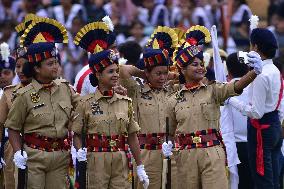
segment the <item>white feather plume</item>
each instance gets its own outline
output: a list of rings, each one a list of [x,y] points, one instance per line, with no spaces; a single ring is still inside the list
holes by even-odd
[[[9,60],[10,52],[9,45],[7,43],[3,42],[2,44],[1,42],[0,48],[2,60],[5,60],[7,63]]]
[[[206,52],[204,52],[203,55],[204,58],[203,58],[205,66],[206,68],[208,66],[211,58],[210,54]]]
[[[250,19],[249,18],[250,24],[250,29],[251,31],[256,28],[258,27],[259,19],[259,17],[255,15],[252,15]]]
[[[119,58],[118,61],[119,65],[125,65],[126,64],[128,60],[123,57]]]
[[[102,21],[107,25],[110,31],[113,31],[114,30],[114,26],[112,22],[112,21],[109,16],[104,16],[106,17],[103,17]]]

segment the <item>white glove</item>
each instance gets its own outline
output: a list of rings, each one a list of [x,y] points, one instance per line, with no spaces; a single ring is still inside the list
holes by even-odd
[[[87,161],[87,148],[80,148],[77,152],[77,158],[79,162],[83,161]]]
[[[6,164],[3,158],[1,158],[0,163],[0,169],[2,169]]]
[[[74,146],[72,144],[71,148],[71,152],[72,160],[74,168],[76,168],[76,164],[77,152]]]
[[[254,68],[254,72],[258,75],[261,74],[263,65],[263,63],[259,54],[254,51],[250,51],[252,52],[249,52],[247,56],[248,56],[249,66],[253,68]]]
[[[149,180],[148,176],[145,171],[144,166],[145,165],[141,165],[137,166],[137,175],[141,183],[142,181],[144,189],[147,189],[149,185]]]
[[[163,154],[165,157],[169,157],[173,154],[172,151],[173,145],[171,141],[168,141],[168,143],[164,142],[162,145],[162,150]]]
[[[27,159],[27,154],[24,150],[23,153],[23,155],[21,155],[21,150],[19,150],[14,154],[14,158],[13,160],[16,166],[21,169],[26,169],[26,164],[28,157]]]

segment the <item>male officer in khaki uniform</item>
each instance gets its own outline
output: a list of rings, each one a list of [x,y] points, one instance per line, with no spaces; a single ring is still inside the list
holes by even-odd
[[[166,134],[166,116],[165,112],[167,103],[166,103],[170,96],[175,92],[171,87],[167,87],[166,83],[168,79],[169,67],[171,59],[170,52],[174,50],[174,48],[177,44],[177,38],[178,38],[173,29],[166,27],[159,27],[153,32],[152,38],[148,44],[153,44],[163,39],[171,40],[165,42],[173,45],[169,48],[166,48],[162,46],[158,46],[152,45],[152,48],[147,48],[143,54],[143,61],[140,62],[147,80],[144,84],[136,82],[132,77],[141,74],[142,71],[130,66],[121,66],[120,70],[121,76],[121,84],[127,88],[128,95],[133,101],[135,113],[135,117],[141,129],[138,135],[142,157],[142,161],[149,176],[150,182],[149,189],[155,189],[162,188],[162,182],[163,161],[164,157],[161,150]],[[175,171],[172,171],[172,188],[175,188]],[[138,183],[137,188],[141,189],[142,185]],[[175,161],[171,163],[175,165]]]
[[[24,66],[24,72],[25,76],[34,78],[30,84],[18,90],[17,95],[8,115],[5,125],[9,130],[9,139],[14,151],[14,161],[17,167],[21,169],[28,167],[28,188],[44,188],[48,189],[55,188],[66,188],[66,176],[68,169],[70,152],[69,154],[68,124],[71,118],[71,109],[75,106],[78,95],[73,91],[65,80],[56,79],[58,72],[58,62],[56,58],[56,51],[55,44],[49,39],[59,42],[66,42],[67,38],[66,31],[63,26],[56,21],[51,19],[46,19],[43,21],[33,22],[30,27],[26,29],[25,36],[21,38],[23,45],[28,46],[27,53],[28,62]],[[25,143],[24,150],[21,154],[21,145],[20,132],[23,127],[24,132],[23,134]],[[47,35],[46,31],[42,32],[42,28],[52,27]]]

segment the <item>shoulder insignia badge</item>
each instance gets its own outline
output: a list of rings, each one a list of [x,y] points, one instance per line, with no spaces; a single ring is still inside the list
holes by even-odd
[[[34,103],[38,103],[40,101],[40,97],[38,93],[34,92],[33,91],[30,95],[31,97],[31,101]]]

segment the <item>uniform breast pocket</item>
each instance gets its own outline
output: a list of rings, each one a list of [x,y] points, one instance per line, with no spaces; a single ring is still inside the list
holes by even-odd
[[[120,134],[127,134],[128,132],[129,119],[128,114],[124,113],[117,113],[115,114],[116,118],[116,125],[118,130]]]
[[[203,115],[206,120],[210,121],[214,121],[219,120],[220,116],[220,108],[217,104],[211,103],[204,103],[200,104],[201,106],[201,110]]]
[[[189,119],[190,115],[191,115],[190,110],[191,110],[189,106],[185,104],[181,104],[183,105],[179,105],[175,107],[175,112],[177,121],[180,123],[184,122],[186,120],[184,119]]]
[[[71,104],[70,104],[66,102],[59,102],[59,107],[60,105],[61,111],[62,109],[64,113],[68,118],[69,119],[71,115],[71,113],[72,108]]]
[[[155,102],[147,102],[146,100],[142,100],[144,101],[139,102],[138,106],[139,110],[140,113],[143,114],[148,114],[153,115],[155,113],[156,107],[154,103]]]
[[[51,109],[46,106],[44,107],[42,107],[37,109],[33,109],[32,112],[34,120],[37,123],[44,124],[48,124],[53,121],[52,120],[51,112],[49,112],[53,109]]]
[[[95,133],[102,134],[107,132],[108,131],[109,121],[112,121],[108,119],[107,116],[103,115],[93,115],[91,114],[89,118],[89,122],[87,123],[88,125],[89,133]]]

